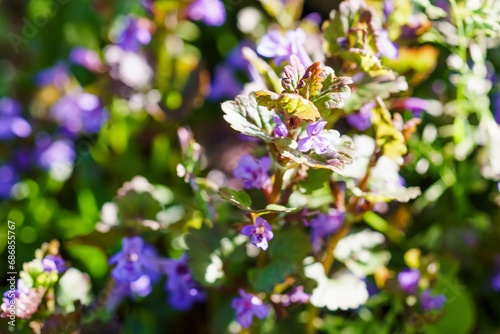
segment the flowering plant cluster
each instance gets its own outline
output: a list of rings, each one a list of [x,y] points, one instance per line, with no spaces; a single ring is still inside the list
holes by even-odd
[[[500,49],[500,2],[491,0],[346,0],[336,3],[301,0],[263,0],[254,3],[220,0],[133,0],[104,2],[76,0],[51,6],[45,1],[29,0],[21,29],[14,26],[4,39],[13,51],[0,65],[0,164],[0,214],[16,226],[15,243],[19,272],[10,270],[1,308],[0,332],[55,333],[280,333],[450,333],[493,332],[499,328],[500,257],[498,221],[500,209],[500,100],[497,56]],[[8,5],[0,17],[15,16],[22,5]]]

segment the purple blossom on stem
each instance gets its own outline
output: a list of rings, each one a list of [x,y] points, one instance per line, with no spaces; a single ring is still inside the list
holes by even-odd
[[[191,3],[187,9],[187,15],[189,19],[196,21],[203,21],[206,25],[211,26],[221,26],[226,20],[226,13],[224,5],[220,0],[196,0]]]
[[[393,13],[395,9],[395,5],[394,0],[385,0],[383,6],[383,12],[386,19]]]
[[[24,118],[20,117],[22,109],[21,105],[15,100],[11,98],[7,97],[0,98],[0,140],[9,140],[18,137],[24,138],[31,134],[31,126]]]
[[[98,97],[89,93],[78,93],[76,94],[69,94],[64,96],[60,99],[52,106],[51,111],[52,117],[62,124],[66,132],[70,135],[76,135],[82,132],[93,134],[98,132],[101,128],[105,121],[109,118],[109,114],[102,104]]]
[[[269,314],[269,310],[267,306],[255,295],[247,293],[241,289],[239,291],[241,297],[235,298],[232,301],[232,306],[236,313],[236,319],[239,324],[244,328],[250,327],[253,321],[253,317],[254,315],[261,319],[266,318]]]
[[[242,228],[241,233],[246,236],[251,236],[251,243],[255,246],[260,248],[265,251],[268,247],[268,243],[273,237],[272,228],[267,221],[260,217],[255,218],[255,225],[248,225]]]
[[[364,131],[369,128],[370,128],[372,124],[371,119],[371,110],[377,105],[374,103],[367,103],[360,109],[359,113],[355,113],[348,115],[346,119],[348,124],[356,128],[360,131]]]
[[[42,265],[43,265],[45,271],[49,272],[54,271],[58,271],[56,272],[60,273],[64,272],[67,268],[65,260],[61,258],[63,257],[52,255],[46,255],[42,261]]]
[[[298,150],[302,152],[307,152],[313,149],[318,154],[323,154],[333,149],[332,145],[329,139],[325,136],[321,136],[321,132],[324,128],[328,122],[319,120],[319,121],[308,124],[306,128],[307,137],[300,139],[298,143]]]
[[[91,71],[98,71],[103,68],[103,64],[97,52],[92,50],[81,47],[76,47],[71,50],[69,57],[70,61],[74,64],[82,66],[86,68]]]
[[[268,174],[267,174],[271,166],[271,160],[269,157],[265,156],[258,160],[247,154],[241,157],[238,162],[238,166],[234,169],[233,173],[235,177],[244,181],[243,185],[246,189],[255,188],[261,189],[265,189],[271,185],[271,180]]]
[[[215,69],[214,77],[211,84],[210,92],[207,98],[212,101],[219,100],[226,98],[232,99],[242,91],[243,86],[239,80],[236,77],[232,68],[228,66],[222,65],[218,65]]]
[[[289,133],[287,128],[286,126],[278,115],[274,115],[273,120],[278,125],[274,127],[274,133],[276,137],[287,137]]]
[[[342,226],[344,218],[344,213],[340,211],[332,208],[328,214],[322,213],[318,214],[316,218],[312,219],[309,223],[309,225],[312,229],[311,234],[311,241],[313,248],[315,252],[319,251],[321,244],[321,239],[334,233]]]
[[[405,293],[408,294],[414,294],[417,292],[419,283],[420,276],[420,272],[418,269],[414,268],[409,268],[402,271],[398,274],[398,279],[400,286]]]
[[[148,250],[142,238],[138,236],[136,236],[129,238],[124,236],[122,243],[122,250],[109,259],[109,265],[116,265],[114,269],[112,270],[111,275],[117,282],[132,282],[136,281],[147,271],[155,267],[157,258],[147,251]]]
[[[446,297],[444,295],[440,294],[436,295],[432,295],[430,290],[426,289],[421,293],[420,300],[423,309],[427,311],[432,310],[440,310],[443,308],[446,301]]]
[[[150,43],[152,37],[147,25],[147,20],[138,19],[128,16],[125,21],[125,25],[116,37],[116,43],[124,50],[135,52],[139,51],[142,45],[146,45]]]
[[[14,186],[19,180],[19,178],[15,170],[12,166],[7,164],[3,165],[0,165],[0,198],[10,198],[11,191]]]
[[[44,170],[50,170],[60,168],[68,168],[72,166],[76,158],[75,145],[70,139],[61,139],[53,142],[47,134],[42,133],[37,136],[35,152],[35,157],[38,165]]]
[[[307,37],[306,33],[300,28],[286,32],[284,37],[279,31],[274,30],[267,32],[261,39],[257,47],[257,52],[264,57],[273,58],[276,64],[280,66],[283,61],[288,61],[292,54],[296,55],[300,60],[303,66],[307,68],[312,64],[312,60],[307,53],[304,47]]]
[[[70,81],[69,76],[69,70],[66,64],[62,61],[57,63],[53,66],[44,70],[38,72],[35,77],[35,83],[39,86],[47,86],[51,85],[55,86],[60,89],[64,88]]]
[[[163,271],[167,274],[166,289],[169,293],[168,302],[171,307],[181,311],[190,309],[194,303],[204,301],[206,297],[205,293],[201,288],[200,284],[193,279],[191,272],[187,265],[187,255],[183,254],[179,259],[175,260],[172,259],[164,260],[162,266]]]
[[[386,30],[382,30],[379,34],[377,43],[377,47],[379,50],[380,54],[390,59],[396,59],[398,56],[398,48],[397,44],[393,42],[389,39],[389,35],[387,31]]]
[[[404,108],[412,112],[414,117],[421,117],[422,112],[424,112],[428,110],[430,106],[430,102],[427,100],[422,99],[413,97],[410,97],[403,102],[404,106]]]
[[[494,276],[492,280],[491,281],[491,285],[492,289],[496,291],[500,291],[500,272],[497,272]]]

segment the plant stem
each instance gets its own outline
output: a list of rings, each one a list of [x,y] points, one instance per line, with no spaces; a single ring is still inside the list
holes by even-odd
[[[331,238],[325,251],[325,257],[322,262],[323,266],[325,270],[325,273],[327,276],[334,262],[334,256],[333,252],[339,241],[347,235],[350,229],[351,224],[347,222],[344,222],[344,223],[339,231]]]

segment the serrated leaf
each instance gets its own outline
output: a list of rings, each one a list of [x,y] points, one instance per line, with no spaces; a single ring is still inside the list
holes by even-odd
[[[313,151],[308,154],[299,151],[297,147],[297,143],[289,138],[279,138],[274,141],[274,144],[278,151],[281,155],[294,161],[312,168],[324,168],[332,170],[342,176],[346,165],[352,164],[353,160],[351,156],[352,152],[351,144],[349,141],[343,140],[341,144],[337,146],[338,152],[334,153],[329,153],[321,155],[317,155]]]
[[[255,93],[259,105],[276,111],[276,113],[288,115],[290,117],[296,117],[302,120],[314,121],[321,116],[320,115],[315,105],[310,101],[297,94],[284,93],[279,95],[270,91],[259,91]]]
[[[312,251],[312,246],[310,242],[309,237],[305,232],[298,228],[288,228],[275,233],[274,237],[270,243],[269,249],[269,253],[272,259],[276,261],[287,262],[296,264],[300,263],[308,253]]]
[[[376,144],[382,152],[382,154],[387,156],[393,160],[396,161],[405,154],[406,154],[407,150],[405,139],[402,133],[395,128],[389,112],[380,98],[377,98],[377,106],[372,111],[372,123],[374,124],[376,133]]]
[[[292,93],[297,93],[296,89],[299,82],[305,73],[305,69],[298,57],[292,54],[290,58],[290,64],[285,66],[284,69],[285,78],[282,79],[281,84],[285,92]]]
[[[297,86],[300,95],[301,95],[307,99],[311,99],[313,97],[317,95],[323,86],[321,83],[325,80],[321,75],[323,71],[321,67],[321,62],[315,62],[307,68],[303,76],[300,80]]]
[[[334,73],[329,73],[322,85],[322,88],[318,94],[311,98],[311,100],[318,109],[322,117],[327,117],[332,109],[341,108],[344,106],[344,99],[350,98],[351,91],[350,87],[347,85],[352,83],[352,79],[348,77],[335,77]]]
[[[236,97],[235,101],[225,101],[221,106],[225,114],[224,118],[231,126],[235,130],[245,135],[261,139],[266,142],[270,142],[275,138],[270,135],[273,130],[272,120],[274,113],[266,108],[258,105],[255,95],[253,93],[246,97],[241,95]]]

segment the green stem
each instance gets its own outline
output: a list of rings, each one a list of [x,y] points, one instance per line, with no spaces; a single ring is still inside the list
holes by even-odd
[[[463,21],[459,12],[458,6],[457,5],[456,0],[450,0],[450,3],[453,13],[457,27],[458,41],[458,50],[457,54],[462,60],[465,65],[467,62],[467,49],[466,42],[467,44]],[[466,97],[463,92],[463,85],[459,84],[457,87],[457,100],[462,100]]]

